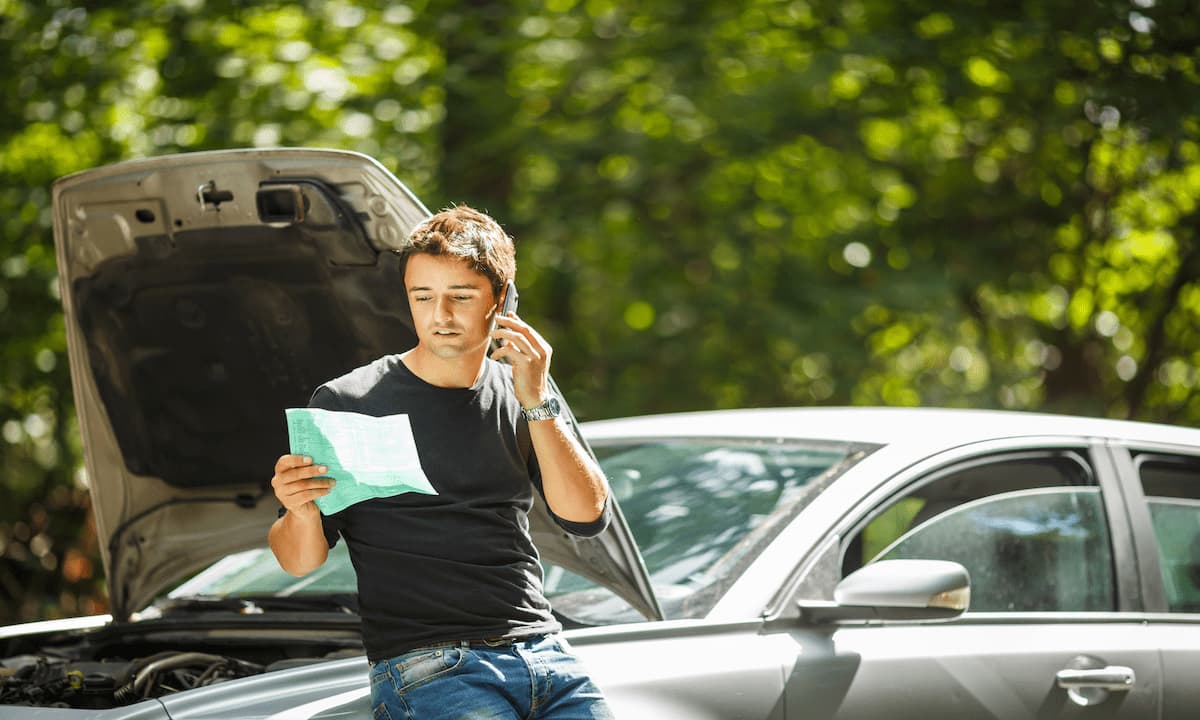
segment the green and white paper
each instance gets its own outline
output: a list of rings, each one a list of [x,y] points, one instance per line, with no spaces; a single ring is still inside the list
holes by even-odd
[[[376,417],[357,413],[308,408],[288,408],[286,413],[291,453],[312,457],[314,464],[328,466],[327,475],[337,481],[330,493],[314,501],[323,514],[330,515],[358,502],[377,497],[387,497],[409,492],[437,495],[421,468],[408,416],[404,414]]]

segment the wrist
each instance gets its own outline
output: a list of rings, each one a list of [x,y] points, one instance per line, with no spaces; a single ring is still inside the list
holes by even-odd
[[[530,406],[522,406],[522,413],[526,420],[531,422],[535,421],[550,420],[558,418],[562,413],[562,406],[558,399],[552,395],[546,395],[543,400]]]
[[[308,524],[319,520],[321,514],[318,506],[312,500],[303,505],[293,508],[288,509],[286,514],[291,516],[295,522],[300,522]]]

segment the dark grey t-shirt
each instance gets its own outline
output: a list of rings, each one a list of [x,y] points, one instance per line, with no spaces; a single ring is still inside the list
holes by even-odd
[[[433,642],[523,636],[556,631],[560,628],[543,594],[541,566],[529,533],[527,513],[532,506],[534,489],[541,493],[541,477],[528,429],[512,387],[511,367],[488,360],[479,383],[470,388],[439,388],[419,379],[393,354],[318,387],[309,406],[379,416],[408,413],[421,464],[437,495],[409,494],[363,501],[322,519],[329,547],[344,537],[357,574],[365,649],[370,660],[385,659]],[[596,523],[576,523],[554,518],[566,531],[581,535],[596,535],[609,523],[608,507]]]

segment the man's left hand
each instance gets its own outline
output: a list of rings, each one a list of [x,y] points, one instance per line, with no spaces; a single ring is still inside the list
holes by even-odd
[[[507,361],[513,368],[514,387],[517,398],[523,408],[531,408],[541,403],[548,397],[548,382],[549,368],[553,349],[539,333],[514,314],[496,316],[497,326],[490,335],[503,341],[502,346],[491,353],[491,359]]]

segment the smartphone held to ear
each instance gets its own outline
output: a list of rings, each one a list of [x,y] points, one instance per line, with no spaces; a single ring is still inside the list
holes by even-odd
[[[512,280],[509,280],[506,285],[502,307],[498,311],[498,315],[506,315],[517,310],[518,294],[515,285]],[[500,348],[503,344],[502,340],[494,338],[491,343],[491,350],[493,351]],[[493,328],[495,327],[495,323],[493,319]]]
[[[506,315],[511,312],[515,312],[517,308],[518,294],[514,282],[509,280],[506,286],[503,306],[499,313]]]

